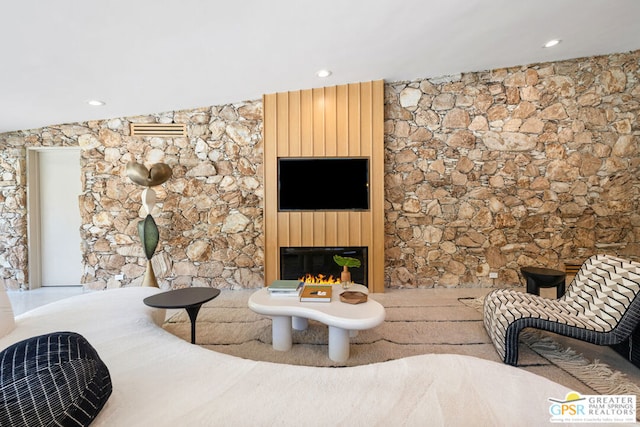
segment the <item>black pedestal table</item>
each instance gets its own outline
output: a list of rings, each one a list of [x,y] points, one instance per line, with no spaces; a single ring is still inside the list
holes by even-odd
[[[197,315],[202,305],[207,302],[217,297],[220,293],[219,289],[198,287],[178,289],[161,293],[143,299],[143,303],[151,307],[169,309],[177,309],[184,308],[188,313],[191,323],[191,343],[195,345],[195,328]]]

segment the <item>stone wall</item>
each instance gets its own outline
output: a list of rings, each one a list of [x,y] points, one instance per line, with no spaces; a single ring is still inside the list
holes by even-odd
[[[132,183],[125,175],[126,162],[135,161],[148,165],[159,162],[167,163],[173,170],[172,179],[156,189],[158,202],[152,213],[160,231],[161,241],[152,261],[160,288],[211,286],[219,288],[258,287],[263,285],[262,198],[262,102],[247,102],[238,104],[145,116],[65,125],[0,135],[2,183],[0,234],[0,277],[8,289],[15,289],[27,283],[27,262],[25,176],[25,147],[59,146],[81,146],[82,193],[79,200],[82,223],[81,233],[84,273],[81,279],[86,288],[95,289],[141,284],[146,261],[137,234],[137,222],[145,216],[140,197],[143,188]],[[131,122],[164,122],[187,123],[188,138],[133,137],[128,134]],[[113,276],[123,273],[124,281],[116,281]]]
[[[640,236],[638,156],[640,97],[639,70],[640,52],[473,73],[438,79],[386,83],[385,109],[386,287],[509,286],[520,282],[517,269],[525,264],[562,268],[564,262],[577,263],[597,251],[640,258]],[[0,135],[0,281],[11,290],[28,284],[27,269],[25,147],[81,146],[83,192],[79,201],[83,224],[81,230],[84,273],[81,279],[87,288],[97,289],[140,284],[146,260],[137,237],[136,223],[144,216],[140,201],[141,188],[127,180],[125,166],[131,159],[148,165],[162,161],[173,167],[174,176],[157,190],[159,202],[153,213],[162,238],[152,262],[161,288],[192,286],[262,287],[264,259],[262,152],[262,102],[251,102],[151,115],[55,126]],[[187,138],[142,138],[129,136],[129,122],[172,122],[188,124]],[[113,277],[122,272],[126,278],[120,282]],[[498,272],[498,279],[489,279],[489,272]]]
[[[518,271],[521,266],[532,265],[564,269],[564,263],[579,263],[592,254],[606,252],[634,258],[640,257],[639,172],[640,105],[639,52],[465,74],[444,79],[387,84],[385,117],[386,151],[386,275],[393,286],[407,287],[456,286],[502,286],[520,282]],[[489,279],[489,272],[498,272],[498,279]]]

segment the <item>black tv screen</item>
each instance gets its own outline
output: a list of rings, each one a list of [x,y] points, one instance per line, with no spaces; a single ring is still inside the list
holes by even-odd
[[[369,158],[323,158],[315,157],[313,158],[278,158],[278,206],[280,211],[327,210],[369,210]]]

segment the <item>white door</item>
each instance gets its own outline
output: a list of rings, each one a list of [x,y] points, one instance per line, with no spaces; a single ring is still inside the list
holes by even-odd
[[[38,150],[38,186],[40,229],[40,269],[42,286],[80,286],[82,270],[82,263],[80,231],[81,222],[78,197],[81,192],[80,150],[74,149],[63,149]]]

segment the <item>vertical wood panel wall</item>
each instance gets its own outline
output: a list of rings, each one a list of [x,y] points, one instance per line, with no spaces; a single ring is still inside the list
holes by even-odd
[[[265,280],[267,285],[280,276],[279,253],[281,247],[304,246],[368,246],[368,285],[371,292],[384,292],[384,159],[383,132],[384,84],[381,80],[369,82],[273,94],[263,95],[264,117],[264,158],[265,192],[264,222],[265,228]],[[277,159],[281,157],[343,157],[347,156],[369,157],[370,210],[362,212],[338,212],[332,211],[310,212],[278,212],[277,201]]]

